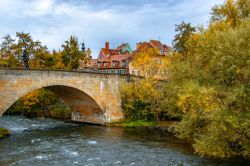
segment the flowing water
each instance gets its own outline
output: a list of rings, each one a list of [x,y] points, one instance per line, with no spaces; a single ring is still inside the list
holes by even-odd
[[[117,166],[121,165],[130,166],[187,166],[194,166],[198,165],[202,166],[211,165],[239,166],[250,165],[249,161],[239,160],[222,160],[207,158],[201,158],[193,153],[192,148],[188,145],[177,139],[168,133],[157,130],[140,128],[134,129],[127,129],[116,127],[110,127],[82,124],[65,123],[60,121],[49,119],[29,119],[19,116],[4,116],[0,118],[0,126],[10,129],[13,134],[8,138],[0,140],[0,166],[6,166],[10,165],[15,166],[72,166],[76,165],[83,166]]]

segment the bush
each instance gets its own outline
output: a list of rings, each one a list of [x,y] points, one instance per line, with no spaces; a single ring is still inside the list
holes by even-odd
[[[8,137],[10,134],[10,133],[7,129],[1,128],[0,129],[0,139]]]

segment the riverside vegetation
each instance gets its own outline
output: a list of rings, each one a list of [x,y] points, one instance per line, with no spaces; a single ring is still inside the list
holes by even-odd
[[[10,133],[7,129],[3,128],[0,128],[0,139],[8,137],[10,134]]]
[[[223,5],[213,7],[211,14],[211,19],[208,28],[200,27],[193,27],[189,24],[183,22],[175,28],[177,33],[173,42],[175,51],[174,55],[166,59],[165,67],[168,69],[167,81],[158,81],[149,75],[142,80],[134,84],[125,85],[121,88],[122,106],[125,111],[125,123],[140,121],[160,123],[162,121],[178,121],[174,126],[176,136],[180,138],[190,140],[196,153],[211,156],[222,158],[241,157],[248,159],[250,158],[250,15],[250,0],[227,0]],[[140,64],[143,60],[149,62],[141,66],[144,70],[147,65],[157,63],[153,60],[147,61],[139,54],[134,63]],[[149,71],[155,70],[148,68]]]
[[[66,120],[71,118],[71,108],[66,104],[57,96],[52,92],[48,90],[44,89],[40,89],[32,92],[28,94],[21,98],[10,107],[5,114],[16,115],[23,115],[30,118],[35,117],[42,117],[59,119]]]

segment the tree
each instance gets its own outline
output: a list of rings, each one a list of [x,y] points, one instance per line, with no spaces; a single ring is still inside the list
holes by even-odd
[[[15,40],[12,38],[11,37],[8,33],[7,35],[3,37],[3,40],[1,44],[1,48],[0,53],[1,53],[1,57],[7,59],[12,55],[13,55],[13,53],[12,48]]]
[[[245,19],[235,26],[224,26],[224,22],[216,24],[223,24],[222,28],[218,26],[220,30],[213,30],[217,27],[211,26],[204,34],[192,35],[187,42],[188,50],[187,56],[175,56],[171,62],[174,67],[170,69],[171,76],[169,80],[181,90],[177,94],[178,98],[175,103],[184,114],[182,121],[177,126],[178,137],[194,140],[193,146],[196,152],[201,155],[207,155],[224,158],[240,156],[246,158],[250,158],[250,138],[249,132],[250,125],[249,116],[250,100],[249,96],[250,88],[250,63],[249,59],[250,51],[250,25],[249,20]]]
[[[66,104],[60,99],[59,99],[57,95],[50,91],[45,89],[39,89],[27,94],[21,98],[11,106],[8,110],[8,114],[21,115],[19,114],[29,117],[46,117],[64,119],[69,119],[71,116],[71,111],[70,107]]]
[[[166,71],[165,73],[167,66],[168,58],[159,54],[159,50],[152,48],[146,48],[148,49],[144,49],[138,50],[139,51],[133,53],[133,56],[134,58],[132,63],[133,67],[134,67],[140,71],[140,75],[147,79],[162,78],[164,78],[166,75]]]
[[[230,0],[226,0],[224,4],[222,5],[217,5],[212,8],[211,17],[210,22],[211,20],[211,23],[224,21],[228,23],[233,27],[235,27],[240,24],[240,23],[243,19],[248,18],[250,17],[250,0],[236,0],[238,1]]]
[[[192,27],[190,23],[188,23],[182,22],[181,24],[177,25],[176,26],[175,32],[178,33],[175,36],[174,40],[173,41],[173,47],[175,51],[183,53],[187,52],[187,48],[186,43],[190,36],[196,31],[195,27]]]
[[[79,65],[79,61],[80,59],[82,60],[84,59],[86,55],[85,52],[80,51],[79,49],[78,38],[74,36],[70,36],[69,40],[65,41],[63,45],[62,46],[63,50],[62,51],[62,63],[69,69],[77,69]]]
[[[49,53],[46,46],[42,46],[41,42],[39,41],[34,41],[29,33],[19,32],[17,32],[16,35],[18,42],[15,44],[13,46],[14,53],[19,62],[22,60],[23,51],[26,50],[27,58],[28,60],[29,58],[29,65],[34,68],[38,68],[51,67],[53,64],[52,60],[49,55]]]

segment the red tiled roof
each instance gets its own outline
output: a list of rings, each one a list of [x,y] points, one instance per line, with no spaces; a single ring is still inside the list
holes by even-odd
[[[101,50],[104,54],[106,56],[119,55],[120,53],[120,51],[119,50],[111,49],[108,50],[104,48],[101,49]],[[101,56],[100,58],[102,58]]]
[[[156,40],[150,40],[150,42],[149,42],[153,47],[160,48],[162,47],[162,43],[160,41]]]
[[[122,55],[118,55],[102,58],[100,58],[99,57],[98,62],[107,62],[118,61],[119,62],[128,60],[132,57],[130,55],[126,55],[120,54]]]
[[[137,50],[143,50],[151,48],[153,48],[151,44],[147,42],[142,42],[144,43],[138,43],[137,46]]]
[[[132,56],[129,52],[121,53],[121,52],[126,46],[126,44],[123,44],[119,46],[115,49],[109,49],[109,45],[108,47],[106,43],[106,48],[102,48],[101,50],[98,58],[96,64],[98,63],[102,63],[98,65],[98,68],[118,68],[116,67],[123,68],[127,68],[127,66],[123,64],[123,66],[121,66],[122,62],[126,61],[130,61]],[[111,62],[116,62],[115,65]],[[126,62],[125,64],[127,64]]]
[[[156,40],[151,40],[148,42],[138,43],[137,46],[137,51],[139,50],[143,50],[151,48],[156,48],[164,52],[169,52],[173,49],[165,44],[162,44],[160,41]]]
[[[116,50],[123,50],[126,46],[128,44],[123,43],[123,44],[117,47]]]

